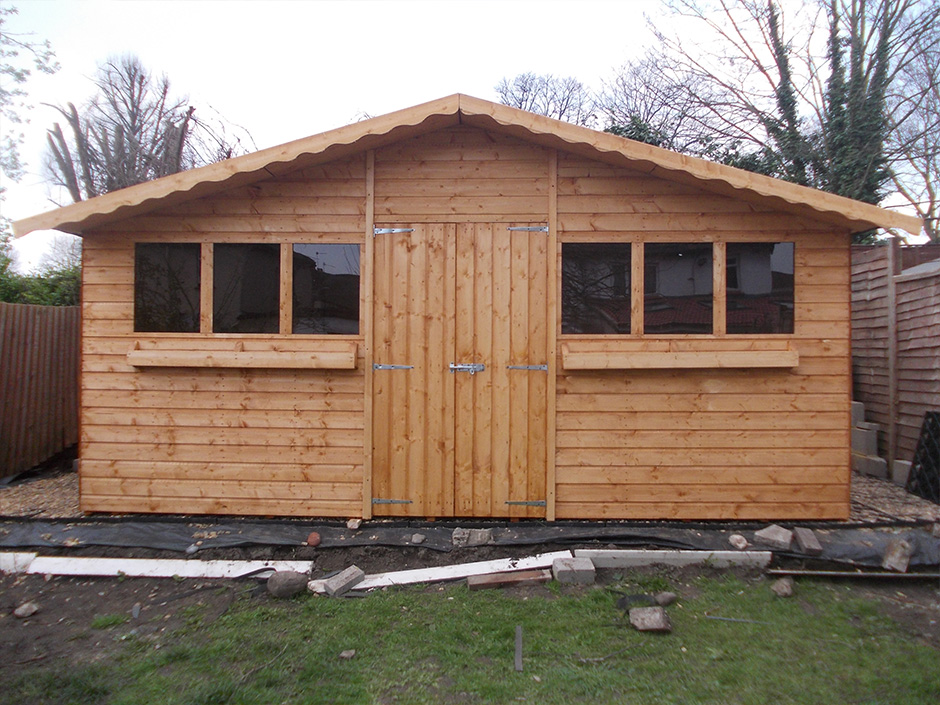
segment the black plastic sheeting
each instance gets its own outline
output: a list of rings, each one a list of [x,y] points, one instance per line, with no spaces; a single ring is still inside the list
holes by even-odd
[[[406,547],[415,545],[411,540],[416,532],[426,537],[419,547],[444,552],[458,550],[453,543],[453,530],[458,526],[490,528],[493,546],[562,544],[643,548],[706,550],[732,550],[727,537],[737,532],[752,542],[754,550],[771,550],[754,540],[754,528],[672,527],[656,525],[645,527],[587,523],[555,523],[469,524],[400,522],[366,522],[357,530],[348,530],[344,524],[322,524],[301,522],[253,521],[188,522],[184,521],[0,520],[0,548],[11,549],[73,548],[97,546],[157,549],[196,555],[204,549],[258,546],[279,547],[300,547],[313,530],[321,535],[321,548],[368,546]],[[940,539],[923,529],[913,527],[895,528],[848,528],[815,530],[824,551],[818,559],[874,567],[879,566],[890,541],[896,538],[906,539],[913,548],[911,566],[940,566]],[[774,550],[780,556],[803,557],[799,552]]]

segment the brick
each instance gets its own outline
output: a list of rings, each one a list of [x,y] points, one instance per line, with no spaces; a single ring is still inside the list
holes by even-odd
[[[356,585],[364,580],[365,576],[364,572],[356,566],[354,564],[333,577],[323,579],[323,587],[326,593],[331,596],[339,596],[350,590]]]
[[[596,576],[596,572],[594,564],[590,558],[578,557],[560,558],[554,560],[552,566],[552,573],[557,581],[561,583],[572,584],[593,584]]]
[[[793,534],[790,530],[784,528],[777,525],[771,525],[754,533],[754,539],[758,542],[782,550],[789,550],[792,542]]]
[[[632,626],[640,631],[672,632],[672,625],[663,607],[640,607],[629,610],[629,619]]]
[[[552,572],[547,569],[539,569],[535,570],[521,571],[507,573],[494,573],[467,577],[467,583],[470,590],[506,587],[518,585],[528,585],[549,582],[552,578]]]
[[[821,555],[822,551],[822,547],[815,534],[811,529],[800,527],[796,527],[793,531],[794,538],[800,551],[806,555],[815,556]]]

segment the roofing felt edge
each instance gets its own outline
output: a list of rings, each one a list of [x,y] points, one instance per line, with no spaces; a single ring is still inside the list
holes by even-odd
[[[288,165],[305,156],[314,157],[340,147],[352,147],[370,137],[380,142],[399,130],[417,127],[436,117],[453,119],[453,125],[464,120],[470,124],[489,121],[500,127],[521,129],[534,136],[596,151],[599,157],[629,162],[630,166],[668,179],[672,175],[692,178],[703,186],[749,193],[798,208],[809,208],[824,217],[844,219],[853,230],[862,231],[876,227],[901,229],[919,235],[922,224],[920,219],[850,199],[601,132],[461,94],[446,97],[287,143],[116,191],[13,222],[13,233],[18,237],[39,229],[57,229],[77,234],[94,227],[155,209],[163,200],[173,196],[186,200],[185,196],[200,187],[210,187],[212,192],[224,190],[230,181],[264,172],[272,176],[278,165]]]

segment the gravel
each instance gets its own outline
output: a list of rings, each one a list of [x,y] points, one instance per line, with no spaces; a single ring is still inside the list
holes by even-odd
[[[77,474],[73,472],[60,472],[52,475],[42,476],[9,486],[0,487],[0,516],[9,516],[39,518],[72,518],[84,516],[79,507],[79,486]],[[940,522],[940,506],[909,493],[902,488],[886,480],[853,474],[851,496],[851,522],[874,523],[898,520],[909,521],[929,521]]]

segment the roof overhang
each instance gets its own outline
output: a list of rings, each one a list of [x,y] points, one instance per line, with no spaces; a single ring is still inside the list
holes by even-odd
[[[690,184],[714,192],[829,223],[856,233],[876,228],[899,229],[918,235],[922,226],[920,219],[879,207],[575,125],[464,95],[457,94],[281,145],[116,191],[12,223],[17,237],[39,229],[55,229],[79,235],[102,226],[173,205],[387,145],[415,136],[461,123],[512,135],[524,140],[670,180]]]

